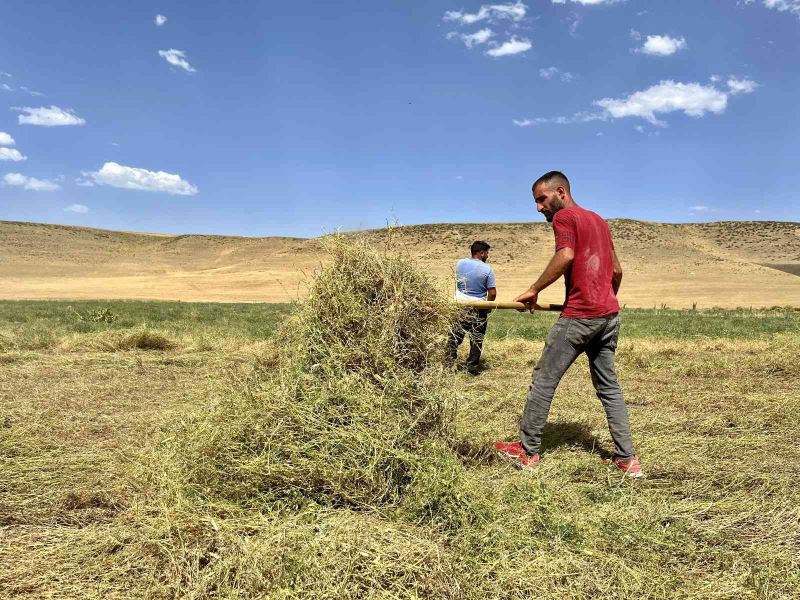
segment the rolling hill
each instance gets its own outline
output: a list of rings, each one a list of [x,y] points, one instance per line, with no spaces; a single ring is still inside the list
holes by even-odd
[[[0,221],[0,299],[149,299],[195,301],[245,301],[286,302],[302,297],[309,275],[325,261],[324,239],[145,234],[56,225]],[[625,272],[620,301],[631,307],[713,307],[800,305],[800,223],[772,222],[726,222],[695,224],[665,224],[623,220],[609,221]],[[490,261],[497,274],[499,300],[511,299],[533,282],[553,252],[552,232],[545,222],[528,223],[452,224],[421,225],[348,233],[394,252],[407,252],[438,278],[443,288],[451,286],[454,261],[468,253],[468,245],[475,239],[486,239],[493,247]],[[541,296],[544,301],[558,302],[563,296],[563,285],[555,284]]]

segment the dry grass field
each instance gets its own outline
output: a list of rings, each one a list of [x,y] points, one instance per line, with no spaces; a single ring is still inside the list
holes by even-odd
[[[618,365],[647,479],[631,482],[600,462],[611,448],[602,410],[593,393],[585,361],[577,362],[559,388],[545,435],[542,466],[525,474],[493,459],[488,449],[494,439],[513,439],[531,373],[553,314],[493,314],[482,376],[475,378],[409,362],[416,335],[434,335],[423,328],[392,337],[390,323],[403,323],[413,278],[373,312],[359,316],[358,295],[348,288],[320,289],[290,322],[286,305],[145,302],[0,302],[0,597],[7,598],[591,598],[800,598],[800,312],[794,309],[739,311],[624,310]],[[356,264],[352,278],[371,295],[371,281],[386,274]],[[290,334],[275,338],[277,323],[287,321]],[[398,339],[412,346],[397,355]]]
[[[66,226],[0,222],[0,298],[141,299],[238,302],[289,302],[305,296],[309,277],[326,259],[319,239],[279,238],[246,238],[206,235],[159,235],[118,232]],[[800,223],[742,222],[670,225],[614,219],[610,222],[626,273],[620,301],[630,307],[768,307],[800,304]],[[354,233],[382,247],[390,236],[394,247],[415,257],[423,267],[436,276],[444,289],[451,284],[455,260],[465,255],[473,239],[485,239],[493,245],[491,261],[497,273],[499,300],[512,299],[534,280],[552,253],[552,234],[546,222],[499,224],[446,224],[411,226]],[[542,301],[558,302],[563,294],[559,284],[544,293]]]

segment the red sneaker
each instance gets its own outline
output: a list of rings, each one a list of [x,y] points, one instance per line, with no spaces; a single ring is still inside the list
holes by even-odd
[[[500,457],[511,460],[516,467],[523,469],[530,469],[538,466],[541,456],[537,453],[529,456],[522,447],[520,441],[511,443],[507,442],[496,442],[493,446]]]
[[[639,459],[635,456],[627,458],[623,458],[615,455],[610,460],[604,461],[608,464],[613,464],[629,477],[634,478],[643,478],[644,474],[641,469],[641,465]]]

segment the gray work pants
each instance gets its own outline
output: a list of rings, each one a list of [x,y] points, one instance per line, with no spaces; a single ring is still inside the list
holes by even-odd
[[[479,371],[479,366],[483,343],[486,333],[488,321],[489,310],[469,308],[465,312],[465,317],[461,322],[456,324],[450,336],[448,351],[448,362],[453,365],[456,360],[458,347],[463,341],[466,335],[469,334],[470,349],[466,364],[467,371],[474,372]]]
[[[585,352],[588,357],[592,381],[599,399],[604,407],[616,455],[626,458],[634,455],[627,408],[616,375],[614,362],[620,323],[617,313],[604,317],[588,319],[559,318],[548,334],[543,352],[534,370],[520,427],[520,434],[522,446],[528,454],[539,453],[542,434],[547,419],[553,396],[562,377],[581,353]]]

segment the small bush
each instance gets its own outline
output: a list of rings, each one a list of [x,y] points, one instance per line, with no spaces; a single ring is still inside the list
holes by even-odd
[[[78,334],[74,334],[61,341],[60,349],[71,352],[111,352],[137,350],[169,350],[177,348],[178,344],[161,332],[145,329],[132,330],[126,330],[104,331]]]
[[[145,329],[124,336],[120,341],[117,349],[122,350],[131,350],[135,349],[146,350],[169,350],[176,347],[176,343],[160,333]]]

